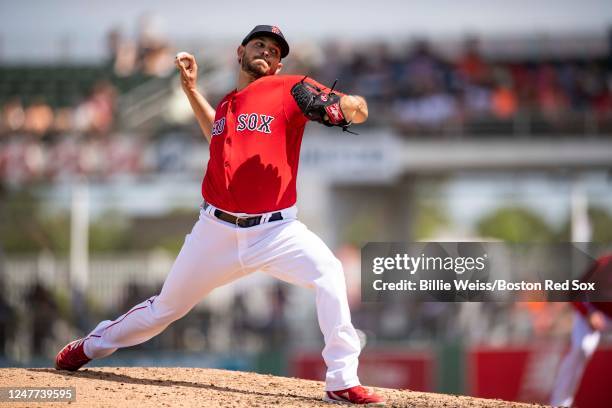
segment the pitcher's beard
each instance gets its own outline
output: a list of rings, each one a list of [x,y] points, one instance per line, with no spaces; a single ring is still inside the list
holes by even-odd
[[[259,65],[253,63],[253,61],[247,61],[246,58],[242,58],[241,62],[241,66],[242,70],[246,72],[248,74],[255,79],[258,79],[262,77],[267,75],[267,71],[262,70]]]

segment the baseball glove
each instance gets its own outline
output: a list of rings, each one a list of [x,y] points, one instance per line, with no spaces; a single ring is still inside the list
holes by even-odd
[[[301,81],[295,84],[291,89],[291,93],[304,115],[311,120],[319,122],[329,127],[336,126],[340,127],[346,132],[351,123],[346,120],[340,106],[340,96],[333,92],[335,81],[329,93],[325,92],[318,87],[305,81],[305,76]]]

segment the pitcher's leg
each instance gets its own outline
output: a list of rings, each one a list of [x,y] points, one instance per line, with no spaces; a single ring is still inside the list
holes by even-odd
[[[570,349],[564,358],[560,366],[555,383],[551,399],[551,405],[556,406],[571,406],[572,404],[587,363],[597,347],[600,337],[600,332],[591,329],[586,320],[581,314],[576,313],[573,329]]]
[[[346,285],[342,265],[320,238],[310,231],[300,221],[293,221],[289,223],[280,225],[264,238],[254,240],[254,245],[249,248],[248,256],[244,257],[245,264],[254,265],[262,268],[270,274],[282,280],[315,290],[318,321],[325,340],[325,346],[322,354],[327,366],[326,383],[326,390],[333,391],[349,388],[359,384],[357,372],[360,343],[358,336],[351,322]]]
[[[85,338],[84,349],[86,355],[93,359],[105,357],[111,354],[119,348],[136,345],[148,340],[163,330],[172,320],[171,315],[167,313],[168,319],[162,323],[162,319],[158,318],[159,314],[152,307],[154,301],[157,296],[154,296],[135,306],[123,315],[114,320],[108,320],[100,322],[92,332]],[[140,315],[130,317],[135,313]]]
[[[358,335],[351,322],[350,310],[348,305],[346,284],[341,263],[335,258],[320,263],[317,268],[321,273],[320,277],[314,280],[316,295],[316,305],[318,321],[325,340],[325,345],[322,354],[327,366],[326,381],[326,391],[332,391],[344,389],[360,384],[357,374],[358,358],[360,351],[360,343]]]
[[[102,358],[112,353],[118,348],[131,346],[145,342],[165,329],[169,324],[183,316],[208,293],[215,288],[238,278],[242,272],[236,255],[235,240],[231,229],[202,218],[196,224],[191,234],[187,236],[183,246],[167,278],[159,295],[152,297],[137,305],[115,320],[102,322],[85,338],[84,351],[88,358]]]

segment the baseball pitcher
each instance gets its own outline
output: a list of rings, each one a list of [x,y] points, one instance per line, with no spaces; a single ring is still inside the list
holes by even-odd
[[[314,290],[319,324],[325,340],[323,355],[327,368],[324,401],[354,404],[384,405],[384,399],[361,386],[357,374],[360,343],[351,321],[342,266],[323,241],[296,218],[296,182],[301,141],[306,123],[310,120],[347,130],[350,125],[364,122],[368,115],[366,101],[361,97],[336,92],[306,77],[280,74],[283,60],[289,53],[289,46],[278,26],[258,25],[244,39],[237,49],[236,56],[239,69],[236,89],[227,94],[214,109],[196,87],[198,68],[195,58],[188,53],[178,53],[176,61],[182,86],[210,148],[210,157],[202,185],[203,199],[199,219],[186,239],[160,293],[135,306],[117,319],[100,322],[90,334],[67,345],[56,356],[56,369],[76,370],[91,360],[107,356],[119,349],[145,342],[165,329],[169,324],[183,316],[213,289],[258,270],[263,271],[279,279]]]

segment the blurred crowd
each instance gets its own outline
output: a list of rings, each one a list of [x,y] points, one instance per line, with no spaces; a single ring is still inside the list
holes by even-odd
[[[436,47],[424,39],[399,45],[386,42],[314,45],[297,47],[287,61],[287,72],[306,73],[329,85],[339,78],[339,88],[351,93],[363,95],[369,101],[372,125],[394,127],[401,132],[415,135],[426,134],[488,133],[533,134],[551,132],[596,133],[612,130],[612,57],[606,54],[589,56],[561,57],[542,55],[536,59],[528,55],[529,43],[525,44],[524,57],[503,58],[483,55],[479,38],[468,38],[453,54],[437,52]],[[51,106],[45,102],[44,91],[24,106],[18,94],[8,98],[0,92],[0,135],[25,133],[37,136],[73,131],[83,133],[106,134],[116,129],[117,101],[118,92],[112,81],[99,79],[74,106]],[[140,19],[136,39],[127,38],[119,27],[108,33],[107,73],[116,79],[144,74],[147,78],[167,77],[173,73],[173,47],[163,34],[156,16],[148,15]],[[218,69],[234,69],[227,65]]]
[[[347,52],[337,45],[330,44],[324,51],[323,56],[314,66],[310,66],[312,75],[326,83],[333,83],[334,79],[339,78],[341,88],[365,96],[369,103],[372,117],[391,124],[404,133],[412,134],[431,133],[539,133],[569,131],[577,133],[594,132],[605,129],[609,131],[612,117],[612,58],[606,55],[588,58],[555,58],[543,56],[537,59],[519,58],[512,60],[499,60],[482,56],[478,38],[468,38],[457,56],[443,57],[425,40],[414,41],[397,52],[387,42],[353,47]],[[309,68],[309,55],[300,62],[302,68]]]
[[[19,97],[12,97],[4,103],[0,112],[0,143],[6,142],[11,138],[29,138],[35,140],[51,141],[60,136],[75,133],[87,135],[107,136],[114,128],[114,122],[116,105],[117,91],[110,81],[101,80],[95,83],[89,94],[74,106],[63,106],[53,107],[45,101],[44,95],[35,98],[31,103],[24,105]]]
[[[28,71],[32,66],[25,67],[21,72],[21,79],[11,77],[20,74],[12,71],[3,72],[8,78],[0,78],[0,138],[0,142],[11,136],[31,136],[45,140],[53,140],[56,136],[73,133],[81,135],[108,136],[112,131],[116,131],[117,97],[121,93],[117,86],[123,77],[142,77],[146,78],[167,77],[174,71],[173,51],[160,26],[161,22],[155,14],[145,14],[139,20],[135,39],[126,36],[120,27],[113,28],[107,35],[107,59],[101,68],[92,74],[100,76],[91,82],[81,78],[64,78],[55,66],[48,66],[47,79],[49,87],[39,84],[44,80]],[[58,87],[67,91],[78,90],[74,100],[68,103],[63,100],[57,101],[55,93]],[[69,87],[71,79],[75,87]],[[44,65],[38,68],[45,69]]]
[[[141,148],[143,141],[135,138],[118,138],[100,139],[94,138],[82,139],[68,135],[60,138],[51,145],[46,144],[37,139],[25,138],[8,142],[0,147],[0,178],[10,184],[19,185],[30,182],[72,180],[75,176],[86,175],[102,180],[115,176],[142,173],[145,169],[144,157],[147,152]]]
[[[160,77],[167,76],[174,68],[174,50],[164,32],[162,19],[154,13],[147,13],[138,18],[136,40],[126,35],[120,27],[113,28],[107,35],[107,46],[109,58],[108,64],[116,75],[122,77],[133,75],[139,72],[151,77]]]
[[[440,136],[509,134],[520,137],[542,134],[609,134],[612,130],[612,57],[608,55],[568,58],[542,56],[537,59],[517,56],[503,59],[483,55],[478,38],[470,38],[452,54],[436,52],[436,47],[424,40],[403,44],[380,43],[328,44],[324,46],[298,47],[287,62],[287,71],[310,74],[323,83],[330,84],[339,79],[338,89],[367,97],[371,117],[366,126],[394,128],[399,134]],[[0,177],[15,181],[54,177],[58,174],[80,173],[141,172],[150,169],[140,165],[139,151],[143,145],[150,145],[151,136],[165,132],[184,140],[198,132],[193,120],[184,124],[161,122],[158,127],[140,132],[122,127],[119,99],[129,88],[129,78],[173,78],[172,47],[159,27],[160,23],[154,16],[143,16],[139,22],[136,39],[127,38],[119,27],[108,34],[108,58],[105,69],[109,76],[97,77],[98,71],[89,72],[77,87],[82,93],[76,96],[72,104],[58,104],[57,87],[68,85],[66,77],[59,77],[53,86],[55,99],[44,93],[44,75],[37,74],[35,84],[19,84],[19,80],[0,78]],[[228,89],[212,89],[211,99],[217,98]],[[28,95],[14,94],[15,85],[29,91]],[[177,86],[171,80],[162,86]],[[1,94],[9,88],[13,94]]]
[[[38,182],[54,182],[69,181],[85,175],[91,180],[104,181],[131,175],[156,174],[170,175],[175,174],[199,174],[201,170],[201,162],[207,158],[207,147],[189,132],[173,132],[153,139],[144,137],[115,136],[111,137],[83,136],[72,133],[56,136],[51,143],[32,136],[15,137],[0,143],[0,180],[14,186]]]

